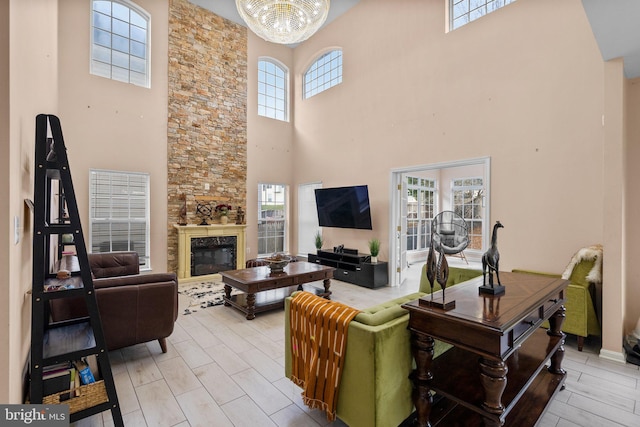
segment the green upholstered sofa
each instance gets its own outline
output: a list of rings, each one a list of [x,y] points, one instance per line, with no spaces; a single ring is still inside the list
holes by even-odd
[[[420,298],[432,291],[425,277],[421,282],[419,291],[405,296],[397,298],[361,311],[349,325],[344,367],[338,395],[337,416],[350,427],[396,427],[413,412],[413,406],[411,398],[412,386],[408,377],[413,365],[408,327],[409,313],[400,306],[406,302]],[[292,296],[285,300],[285,375],[291,379],[291,353],[289,313]],[[482,274],[479,270],[450,268],[449,287]],[[447,344],[436,341],[435,354],[436,358],[450,347]],[[339,295],[334,294],[334,299],[339,300]]]
[[[582,351],[584,343],[584,339],[590,335],[595,336],[600,336],[601,332],[600,323],[596,311],[594,300],[598,301],[598,291],[595,284],[588,281],[587,277],[589,273],[593,268],[595,260],[585,260],[576,264],[569,278],[570,283],[567,289],[565,306],[566,310],[565,315],[565,319],[562,329],[565,333],[576,335],[578,343],[578,350]],[[543,275],[551,277],[561,277],[561,274],[548,273],[519,269],[513,269],[514,272]],[[548,324],[543,324],[543,327],[548,327]]]

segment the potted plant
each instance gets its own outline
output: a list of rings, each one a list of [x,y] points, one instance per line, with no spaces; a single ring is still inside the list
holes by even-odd
[[[219,214],[221,223],[225,225],[228,221],[228,216],[229,212],[232,208],[230,205],[226,204],[220,204],[215,207],[215,212]]]
[[[315,246],[317,250],[321,250],[324,242],[322,235],[319,230],[318,230],[315,235]]]
[[[371,256],[371,262],[373,263],[377,263],[377,257],[379,253],[380,249],[380,241],[376,238],[372,238],[368,243],[369,248]]]

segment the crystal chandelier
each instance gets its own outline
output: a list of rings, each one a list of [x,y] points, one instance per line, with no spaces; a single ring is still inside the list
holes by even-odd
[[[319,29],[326,19],[330,5],[330,0],[236,0],[237,10],[250,29],[257,35],[267,41],[282,44],[293,44],[301,42],[307,39]]]

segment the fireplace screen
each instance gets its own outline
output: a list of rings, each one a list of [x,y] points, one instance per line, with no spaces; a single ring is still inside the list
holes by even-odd
[[[223,271],[232,270],[236,269],[237,236],[223,236],[221,237],[204,237],[191,239],[191,276],[196,276],[214,274]]]

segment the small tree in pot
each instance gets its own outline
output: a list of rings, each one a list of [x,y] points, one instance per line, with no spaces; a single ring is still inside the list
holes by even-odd
[[[371,256],[371,260],[372,264],[377,262],[377,257],[379,253],[380,249],[380,241],[376,238],[372,238],[368,243],[369,248]]]
[[[324,242],[322,235],[319,230],[318,230],[315,235],[315,246],[317,250],[321,250]]]

